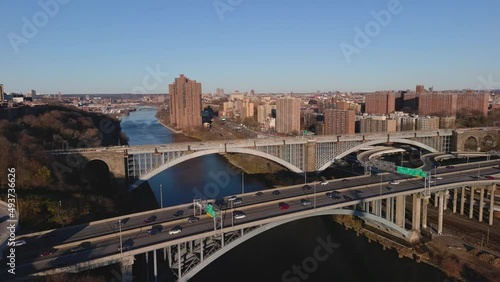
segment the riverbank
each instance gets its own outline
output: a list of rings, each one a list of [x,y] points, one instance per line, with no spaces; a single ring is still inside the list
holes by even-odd
[[[424,232],[422,238],[419,242],[413,244],[407,243],[363,222],[361,219],[350,216],[333,216],[333,221],[342,224],[346,230],[351,230],[356,232],[357,236],[363,235],[370,242],[375,242],[381,245],[384,250],[396,250],[400,258],[409,258],[414,260],[418,263],[422,262],[432,266],[440,270],[449,277],[462,281],[496,281],[500,272],[500,258],[493,255],[477,249],[471,246],[464,241],[457,237],[447,236],[433,236]]]

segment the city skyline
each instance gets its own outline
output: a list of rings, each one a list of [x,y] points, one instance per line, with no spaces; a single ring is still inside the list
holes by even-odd
[[[146,3],[114,1],[41,1],[40,3],[58,3],[57,8],[44,6],[34,1],[3,2],[3,10],[7,11],[0,26],[0,59],[4,68],[0,69],[0,83],[4,84],[6,92],[24,93],[34,88],[40,93],[88,94],[137,93],[168,93],[168,84],[181,73],[203,83],[207,93],[215,93],[220,86],[228,93],[235,91],[263,93],[307,93],[321,91],[363,92],[414,89],[415,85],[422,84],[435,90],[500,88],[500,70],[496,67],[500,62],[496,49],[500,42],[493,34],[500,21],[494,12],[499,10],[500,3],[492,1],[470,2],[442,1],[438,3],[430,1],[371,1],[339,2],[324,1],[292,3],[283,1],[232,1],[233,7],[226,1],[197,1],[185,2],[150,1]],[[93,15],[91,21],[81,10]],[[141,21],[130,20],[142,15]],[[218,6],[213,3],[222,3],[227,6]]]

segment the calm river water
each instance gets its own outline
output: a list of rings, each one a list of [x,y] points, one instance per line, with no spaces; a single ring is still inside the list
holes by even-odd
[[[354,232],[345,230],[342,226],[332,222],[329,217],[315,217],[294,222],[274,228],[255,237],[228,252],[199,273],[190,281],[281,281],[285,282],[316,281],[415,281],[438,282],[451,281],[438,270],[430,266],[407,259],[399,259],[396,251],[383,251],[380,245],[368,242],[363,236],[357,237]],[[243,188],[247,192],[269,188],[249,175],[244,176],[243,186],[241,170],[232,168],[224,157],[217,155],[208,155],[172,167],[151,179],[150,185],[159,201],[160,183],[163,188],[163,205],[168,206],[191,202],[193,198],[205,197],[209,198],[220,197],[240,193]],[[163,144],[173,142],[173,135],[155,119],[155,111],[137,111],[122,119],[122,130],[129,138],[129,145]]]

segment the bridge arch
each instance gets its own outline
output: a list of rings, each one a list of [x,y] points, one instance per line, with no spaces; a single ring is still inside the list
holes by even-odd
[[[479,143],[477,138],[473,136],[471,136],[467,138],[464,143],[464,151],[472,151],[477,152],[479,148]]]
[[[101,186],[109,184],[109,182],[111,175],[110,170],[108,164],[104,161],[100,159],[91,159],[85,164],[83,172],[84,172],[84,176],[87,181],[93,185],[97,185]]]
[[[245,234],[219,250],[204,260],[193,268],[177,281],[187,281],[211,263],[226,253],[248,240],[258,235],[271,229],[293,221],[315,216],[330,215],[349,215],[356,216],[364,220],[372,220],[386,227],[397,231],[407,238],[410,238],[411,233],[403,228],[383,218],[363,212],[347,209],[333,209],[325,211],[320,211],[312,214],[308,214],[292,218],[289,218],[264,225]]]
[[[293,172],[298,173],[304,172],[299,168],[297,166],[293,165],[286,161],[274,156],[264,152],[259,151],[254,149],[240,148],[227,148],[227,150],[223,149],[214,149],[197,151],[193,153],[179,157],[173,160],[162,165],[150,172],[144,175],[131,186],[132,189],[134,189],[143,183],[160,173],[164,170],[169,168],[173,166],[189,160],[203,156],[212,154],[235,153],[247,154],[261,157],[270,160],[283,166]]]
[[[490,135],[486,135],[485,137],[484,135],[482,142],[482,146],[484,150],[487,150],[494,147],[495,146],[495,142],[494,138]]]
[[[318,171],[320,172],[324,170],[334,163],[336,159],[340,159],[367,146],[375,145],[385,143],[387,143],[387,140],[383,139],[376,139],[378,140],[373,140],[366,142],[365,142],[346,151],[334,157],[332,161],[328,162],[321,167]],[[408,139],[390,139],[391,144],[392,143],[401,143],[411,145],[425,149],[432,153],[438,152],[436,149],[429,146],[423,143],[416,141]]]

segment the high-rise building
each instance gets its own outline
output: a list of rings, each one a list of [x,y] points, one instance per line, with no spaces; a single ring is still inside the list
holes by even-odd
[[[276,104],[276,132],[286,134],[295,134],[299,133],[300,129],[300,113],[301,99],[297,98],[287,97],[283,98],[277,99]]]
[[[351,110],[343,110],[327,109],[324,113],[324,120],[323,133],[324,135],[343,134],[355,134],[355,121],[356,117],[355,115],[355,111]]]
[[[481,114],[485,116],[488,114],[489,94],[487,93],[475,93],[470,91],[462,94],[457,94],[457,111],[464,110],[468,112],[477,111],[481,113]]]
[[[449,93],[425,93],[419,95],[418,102],[418,115],[429,115],[444,116],[455,115],[457,110],[457,94]]]
[[[417,85],[416,87],[416,91],[417,93],[421,93],[425,92],[425,88],[424,85]]]
[[[385,115],[391,113],[395,111],[395,93],[391,91],[388,92],[369,94],[365,96],[365,112],[369,114]]]
[[[222,88],[217,88],[216,91],[217,96],[223,96],[224,94],[224,89]]]
[[[276,107],[275,105],[271,105],[267,103],[263,105],[259,105],[257,109],[257,120],[259,124],[266,124],[270,118],[271,117],[272,109],[275,109]]]
[[[416,127],[416,119],[415,117],[405,116],[401,116],[403,117],[398,117],[397,120],[399,122],[397,130],[400,131],[415,131]]]
[[[439,117],[418,117],[416,121],[416,130],[426,131],[435,130],[439,129],[439,124],[440,120]]]
[[[363,133],[379,133],[392,132],[396,132],[397,127],[397,123],[395,119],[388,119],[384,116],[380,117],[376,117],[366,118],[361,119],[360,124],[360,132]]]
[[[4,85],[2,84],[0,84],[0,102],[4,102],[5,100],[4,94],[5,96],[4,89]]]
[[[177,78],[175,78],[175,82],[169,85],[170,105],[170,125],[178,129],[190,129],[200,127],[202,126],[202,119],[201,115],[202,109],[202,98],[201,100],[202,88],[201,83],[189,79],[182,74]]]
[[[455,128],[456,120],[456,116],[443,116],[445,117],[440,117],[439,124],[439,128],[442,129],[453,129]]]

